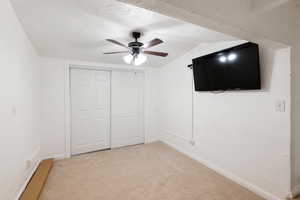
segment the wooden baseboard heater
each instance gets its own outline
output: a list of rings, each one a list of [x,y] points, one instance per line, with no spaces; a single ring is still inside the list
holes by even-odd
[[[22,194],[20,198],[20,200],[38,200],[42,191],[46,181],[49,173],[53,165],[53,159],[46,159],[48,160],[43,160],[39,165],[37,169],[31,178],[25,189]]]

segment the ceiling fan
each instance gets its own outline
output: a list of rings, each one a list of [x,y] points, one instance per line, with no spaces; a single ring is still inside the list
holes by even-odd
[[[146,62],[147,58],[144,54],[148,54],[149,55],[165,57],[168,56],[168,53],[152,51],[150,51],[146,50],[162,43],[164,42],[162,40],[157,38],[152,40],[145,44],[138,41],[139,37],[140,39],[141,33],[139,32],[134,32],[133,31],[132,36],[135,40],[136,41],[131,42],[127,45],[121,43],[115,40],[111,39],[106,40],[110,42],[123,47],[127,49],[126,51],[120,51],[103,53],[108,55],[110,54],[114,54],[129,53],[129,54],[123,57],[124,61],[128,64],[140,65],[145,62]]]

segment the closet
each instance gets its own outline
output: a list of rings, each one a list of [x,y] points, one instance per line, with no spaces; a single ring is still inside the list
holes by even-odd
[[[70,71],[70,80],[71,120],[71,151],[72,155],[129,145],[144,143],[144,112],[144,73],[131,71],[110,71],[72,68]]]

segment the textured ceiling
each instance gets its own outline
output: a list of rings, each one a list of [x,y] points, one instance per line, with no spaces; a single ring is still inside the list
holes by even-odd
[[[122,48],[104,41],[109,38],[115,39],[126,44],[131,41],[130,32],[137,30],[143,31],[143,35],[140,40],[146,42],[157,37],[166,42],[150,50],[164,51],[170,53],[167,58],[148,56],[147,66],[159,67],[171,61],[180,55],[182,55],[200,43],[230,40],[235,38],[171,18],[146,10],[116,1],[112,0],[15,0],[11,0],[22,24],[30,39],[41,56],[54,57],[118,64],[123,64],[122,55],[103,55],[102,52],[123,50]]]

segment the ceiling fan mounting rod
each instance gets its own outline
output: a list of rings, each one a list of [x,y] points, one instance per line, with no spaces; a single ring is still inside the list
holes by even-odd
[[[139,32],[132,32],[132,35],[135,40],[136,43],[137,41],[141,36],[141,33]]]

